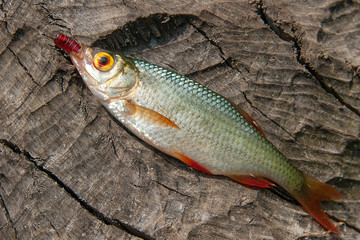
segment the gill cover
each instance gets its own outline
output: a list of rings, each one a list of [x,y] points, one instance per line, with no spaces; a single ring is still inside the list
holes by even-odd
[[[98,48],[93,48],[85,46],[83,59],[80,59],[75,56],[70,56],[77,67],[85,82],[93,92],[96,95],[103,100],[110,100],[114,98],[121,98],[128,94],[136,84],[138,78],[136,69],[132,63],[132,60],[122,57],[121,55]]]
[[[92,48],[85,45],[81,45],[71,38],[62,34],[58,34],[54,42],[56,45],[69,53],[72,60],[86,84],[93,93],[102,100],[110,101],[115,98],[117,99],[121,99],[130,94],[138,82],[138,75],[137,70],[132,60],[124,57],[117,53],[98,48]]]

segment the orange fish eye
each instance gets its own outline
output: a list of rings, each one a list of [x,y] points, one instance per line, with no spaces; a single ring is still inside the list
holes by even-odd
[[[98,52],[94,57],[94,64],[95,68],[101,71],[108,71],[113,67],[114,63],[114,58],[109,54],[105,52]]]

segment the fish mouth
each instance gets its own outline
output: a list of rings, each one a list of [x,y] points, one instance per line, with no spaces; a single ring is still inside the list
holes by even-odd
[[[68,36],[61,33],[58,33],[55,38],[54,43],[55,45],[69,53],[71,59],[73,63],[78,70],[80,74],[81,75],[85,74],[87,78],[89,78],[88,74],[83,73],[86,72],[84,65],[84,59],[85,53],[87,46],[83,44],[78,43],[76,40]]]
[[[93,65],[93,59],[92,57],[94,49],[86,45],[78,43],[77,41],[72,38],[61,33],[57,33],[54,43],[56,46],[66,51],[70,56],[71,60],[73,64],[77,69],[84,82],[89,88],[93,93],[95,95],[101,99],[104,100],[108,99],[109,97],[106,91],[101,88],[102,83],[98,81],[92,74],[91,67],[88,67]],[[109,85],[106,82],[105,85]]]
[[[77,41],[70,37],[61,33],[58,33],[55,38],[54,43],[55,45],[69,53],[72,60],[76,59],[77,61],[78,62],[84,58],[85,46],[84,44],[79,44]]]

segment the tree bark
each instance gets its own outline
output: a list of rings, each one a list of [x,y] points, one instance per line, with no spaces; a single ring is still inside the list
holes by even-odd
[[[0,68],[0,144],[0,239],[274,239],[360,239],[360,83],[360,3],[356,0],[280,1],[166,1],[158,0],[136,1],[30,1],[1,1]],[[54,46],[53,39],[57,32],[68,34],[83,43],[118,50],[127,55],[148,61],[188,76],[238,104],[260,124],[268,139],[298,167],[308,174],[336,187],[344,197],[344,201],[323,203],[323,207],[342,232],[340,236],[329,234],[297,204],[267,190],[248,188],[224,177],[205,174],[195,170],[147,145],[119,125],[106,111],[86,87],[66,54]]]

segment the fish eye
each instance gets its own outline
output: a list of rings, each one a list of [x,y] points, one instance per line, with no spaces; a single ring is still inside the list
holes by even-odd
[[[98,52],[94,57],[94,64],[95,68],[101,71],[110,71],[114,64],[114,58],[109,54],[105,52]]]

